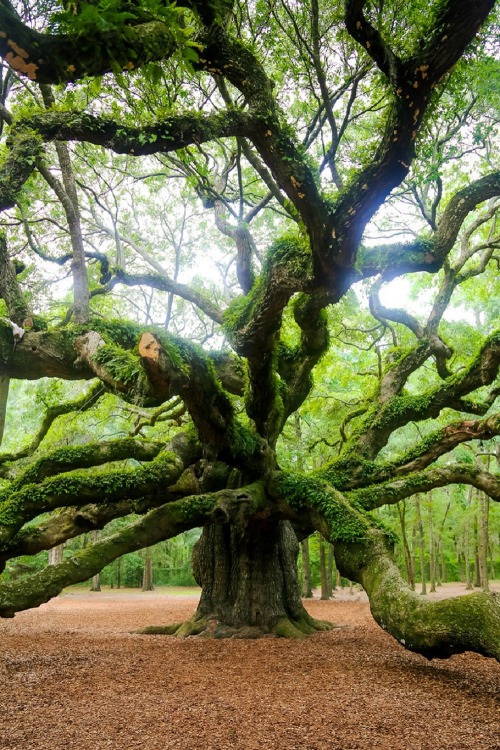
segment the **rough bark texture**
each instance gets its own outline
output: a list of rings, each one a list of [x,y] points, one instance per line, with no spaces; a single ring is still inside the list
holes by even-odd
[[[251,638],[269,634],[300,639],[315,631],[334,627],[329,623],[313,621],[307,613],[301,601],[297,569],[298,542],[289,522],[272,519],[251,520],[243,526],[218,522],[205,527],[193,553],[193,572],[202,592],[197,611],[193,619],[175,628],[175,634],[184,636],[202,633],[206,637],[223,638],[236,637]],[[162,628],[152,628],[147,632],[160,633]],[[173,632],[171,627],[164,632]]]
[[[373,531],[367,544],[357,546],[337,545],[335,550],[338,564],[343,573],[362,584],[369,597],[372,614],[377,622],[407,648],[430,658],[446,658],[455,653],[472,650],[500,661],[500,595],[496,593],[478,593],[433,603],[425,601],[408,587],[397,567],[388,554],[382,535]]]

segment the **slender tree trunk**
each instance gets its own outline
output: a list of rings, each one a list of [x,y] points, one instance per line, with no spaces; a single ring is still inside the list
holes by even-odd
[[[478,516],[477,507],[474,515],[473,530],[473,536],[474,558],[474,587],[481,587],[480,565],[479,544]]]
[[[433,497],[432,492],[429,492],[427,496],[428,525],[429,531],[429,558],[430,580],[430,592],[436,592],[436,551],[433,514]]]
[[[307,536],[300,544],[301,551],[302,571],[302,590],[301,594],[303,598],[312,598],[313,594],[311,584],[310,556],[309,551],[309,539]]]
[[[142,591],[150,591],[154,590],[153,581],[153,564],[151,548],[149,547],[144,550],[144,565],[142,581]]]
[[[416,494],[416,500],[417,522],[419,542],[420,556],[421,589],[421,594],[424,595],[427,593],[426,580],[425,557],[424,544],[424,533],[421,510],[420,496]]]
[[[53,176],[47,168],[41,167],[41,173],[57,195],[62,204],[68,225],[73,255],[71,266],[73,281],[74,315],[75,322],[84,323],[88,321],[90,316],[89,298],[90,299],[88,278],[76,184],[69,149],[65,142],[55,140],[55,146],[61,171],[62,184]],[[55,106],[55,101],[51,87],[47,85],[41,85],[40,88],[47,110]]]
[[[493,580],[497,579],[496,578],[496,574],[494,560],[493,545],[489,543],[488,548],[488,552],[490,568],[490,578]]]
[[[467,496],[467,505],[465,531],[465,556],[466,578],[466,590],[473,590],[473,584],[471,574],[470,549],[470,515],[473,493],[473,487],[470,486]]]
[[[330,600],[330,587],[328,583],[328,579],[326,559],[326,548],[327,542],[320,536],[319,550],[320,556],[320,566],[321,588],[321,600]]]
[[[93,592],[97,592],[101,591],[100,578],[100,573],[98,573],[92,577],[91,586],[90,590]],[[95,530],[91,532],[91,542],[94,543],[98,541],[99,537],[99,531]]]
[[[408,541],[406,530],[406,501],[404,500],[401,502],[397,502],[397,508],[399,517],[403,546],[406,574],[407,579],[411,589],[415,591],[415,577],[413,561]]]
[[[63,554],[64,544],[61,544],[49,550],[48,555],[48,565],[57,565],[61,563],[63,559]]]
[[[461,536],[457,535],[455,539],[456,551],[457,566],[459,575],[460,582],[465,582],[465,578],[464,561],[463,557]]]
[[[489,532],[489,497],[483,493],[480,493],[479,500],[480,533],[479,554],[479,566],[481,585],[482,590],[486,592],[489,591],[488,560]]]
[[[121,557],[117,559],[116,564],[116,577],[117,589],[121,589],[121,575],[122,559]]]
[[[334,567],[334,552],[332,543],[327,543],[327,553],[326,557],[327,577],[328,584],[329,598],[332,598],[334,585],[333,583]]]
[[[451,498],[449,498],[439,529],[436,545],[436,563],[438,580],[437,581],[438,586],[442,585],[442,582],[446,582],[446,563],[444,549],[445,526],[447,517],[451,506]],[[449,497],[448,491],[446,491],[447,496]]]

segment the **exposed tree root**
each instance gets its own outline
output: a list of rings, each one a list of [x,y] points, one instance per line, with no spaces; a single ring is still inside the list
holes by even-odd
[[[272,628],[266,629],[256,626],[233,627],[221,622],[215,617],[205,616],[197,613],[191,618],[183,622],[162,626],[149,626],[133,632],[143,635],[173,635],[177,637],[198,637],[206,639],[222,639],[226,638],[241,639],[253,639],[265,637],[279,637],[300,640],[316,632],[330,630],[339,626],[327,621],[314,619],[307,614],[296,621],[284,616],[278,619]]]

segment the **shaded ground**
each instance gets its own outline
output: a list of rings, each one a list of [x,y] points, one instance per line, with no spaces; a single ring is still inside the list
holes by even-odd
[[[500,750],[500,664],[470,653],[432,662],[406,651],[374,624],[362,593],[346,593],[331,602],[309,601],[306,606],[315,617],[333,620],[343,627],[330,632],[317,634],[302,643],[269,638],[257,641],[207,641],[130,634],[132,628],[186,619],[196,607],[196,596],[108,592],[100,594],[69,593],[39,608],[0,622],[0,750],[230,750],[432,750]]]

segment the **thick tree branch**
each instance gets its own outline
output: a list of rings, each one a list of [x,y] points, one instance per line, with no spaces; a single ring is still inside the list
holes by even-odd
[[[408,272],[426,271],[433,272],[438,270],[453,247],[464,220],[480,203],[500,195],[500,172],[494,172],[475,181],[455,194],[448,204],[439,222],[437,230],[431,238],[421,238],[411,243],[399,243],[383,245],[373,248],[361,248],[357,258],[356,267],[360,278],[366,278],[381,273],[386,281]]]
[[[38,459],[16,476],[15,480],[8,489],[7,494],[21,490],[27,484],[39,484],[49,477],[66,472],[98,466],[113,462],[133,459],[137,461],[146,462],[154,460],[164,447],[162,443],[130,437],[111,441],[104,441],[78,446],[74,446],[58,449]],[[7,492],[3,491],[4,497]]]
[[[363,46],[369,55],[380,69],[387,77],[392,84],[396,88],[401,78],[402,70],[402,62],[385,41],[379,31],[370,24],[364,15],[363,10],[367,0],[345,0],[345,19],[346,27],[350,35]]]
[[[153,21],[123,28],[116,31],[102,32],[96,28],[91,34],[71,35],[41,33],[24,25],[8,0],[0,0],[0,54],[16,72],[40,83],[66,83],[87,76],[99,76],[116,69],[132,69],[152,61],[168,59],[178,48],[175,36],[166,24],[160,21]]]
[[[223,314],[219,307],[203,295],[187,285],[175,281],[169,278],[164,272],[155,274],[151,273],[146,273],[136,274],[130,273],[120,268],[116,268],[114,276],[106,286],[107,289],[111,289],[118,284],[122,283],[128,286],[145,286],[173,294],[195,305],[212,320],[217,323],[221,323],[223,318]]]
[[[0,296],[4,301],[7,307],[9,318],[20,327],[23,327],[23,322],[30,316],[31,311],[24,297],[17,279],[17,275],[14,265],[10,259],[7,246],[7,240],[4,234],[0,232]]]
[[[422,654],[428,658],[447,658],[454,654],[469,650],[500,661],[500,595],[492,593],[479,593],[433,602],[428,602],[411,590],[402,577],[387,548],[383,533],[373,529],[364,544],[350,545],[341,542],[335,544],[335,559],[342,574],[362,585],[368,595],[373,616],[380,626],[399,641],[407,649]]]
[[[70,584],[84,581],[100,571],[103,567],[124,554],[149,546],[165,539],[171,538],[191,528],[202,525],[209,519],[218,499],[214,496],[198,497],[194,505],[191,498],[176,501],[153,510],[138,521],[130,525],[124,530],[76,553],[56,566],[48,566],[42,571],[31,576],[29,586],[7,581],[0,582],[0,617],[11,617],[18,611],[39,605],[60,593],[63,588]]]
[[[255,119],[247,113],[236,110],[227,110],[222,112],[203,116],[198,113],[167,117],[153,124],[139,127],[115,121],[110,118],[77,112],[60,112],[52,111],[26,118],[20,123],[23,129],[30,128],[46,142],[58,140],[86,142],[105,147],[117,153],[139,156],[161,153],[169,153],[193,144],[198,144],[221,138],[249,134],[255,126]]]
[[[411,421],[417,421],[438,416],[442,409],[448,407],[465,411],[474,407],[472,402],[469,406],[463,397],[483,386],[491,384],[496,378],[500,362],[500,335],[496,333],[487,338],[478,354],[464,370],[446,379],[437,387],[419,395],[394,395],[387,400],[383,398],[373,406],[358,433],[350,442],[349,450],[371,458],[376,456],[394,430]]]
[[[111,469],[98,474],[83,470],[68,472],[61,476],[50,477],[37,484],[26,485],[11,494],[0,503],[0,543],[6,550],[10,540],[26,522],[40,514],[62,507],[80,506],[90,503],[112,503],[125,498],[133,500],[148,495],[156,497],[163,492],[179,478],[185,467],[181,459],[172,452],[165,452],[144,466],[134,469]]]
[[[500,502],[500,479],[495,475],[469,464],[456,463],[424,470],[390,481],[349,492],[348,497],[354,500],[367,510],[371,510],[387,505],[394,504],[415,494],[428,492],[437,487],[447,486],[451,484],[466,484],[471,485],[484,492],[496,502]]]
[[[353,508],[345,498],[327,485],[301,475],[282,475],[276,475],[272,490],[272,494],[283,513],[302,528],[319,530],[323,536],[334,543],[335,560],[341,574],[361,584],[368,595],[373,616],[380,625],[406,648],[430,658],[447,658],[453,654],[469,650],[500,660],[500,596],[496,594],[477,594],[444,600],[439,602],[424,602],[420,596],[412,592],[402,577],[389,551],[388,541],[383,531],[377,529],[363,513]]]
[[[330,304],[330,297],[328,293],[308,296],[304,294],[298,296],[293,305],[294,318],[301,331],[301,337],[300,344],[295,348],[281,347],[278,352],[278,360],[277,365],[280,376],[286,384],[286,390],[282,393],[283,403],[283,411],[282,424],[284,424],[290,415],[300,407],[307,397],[313,385],[312,371],[327,349],[330,342],[327,317],[323,309]]]

